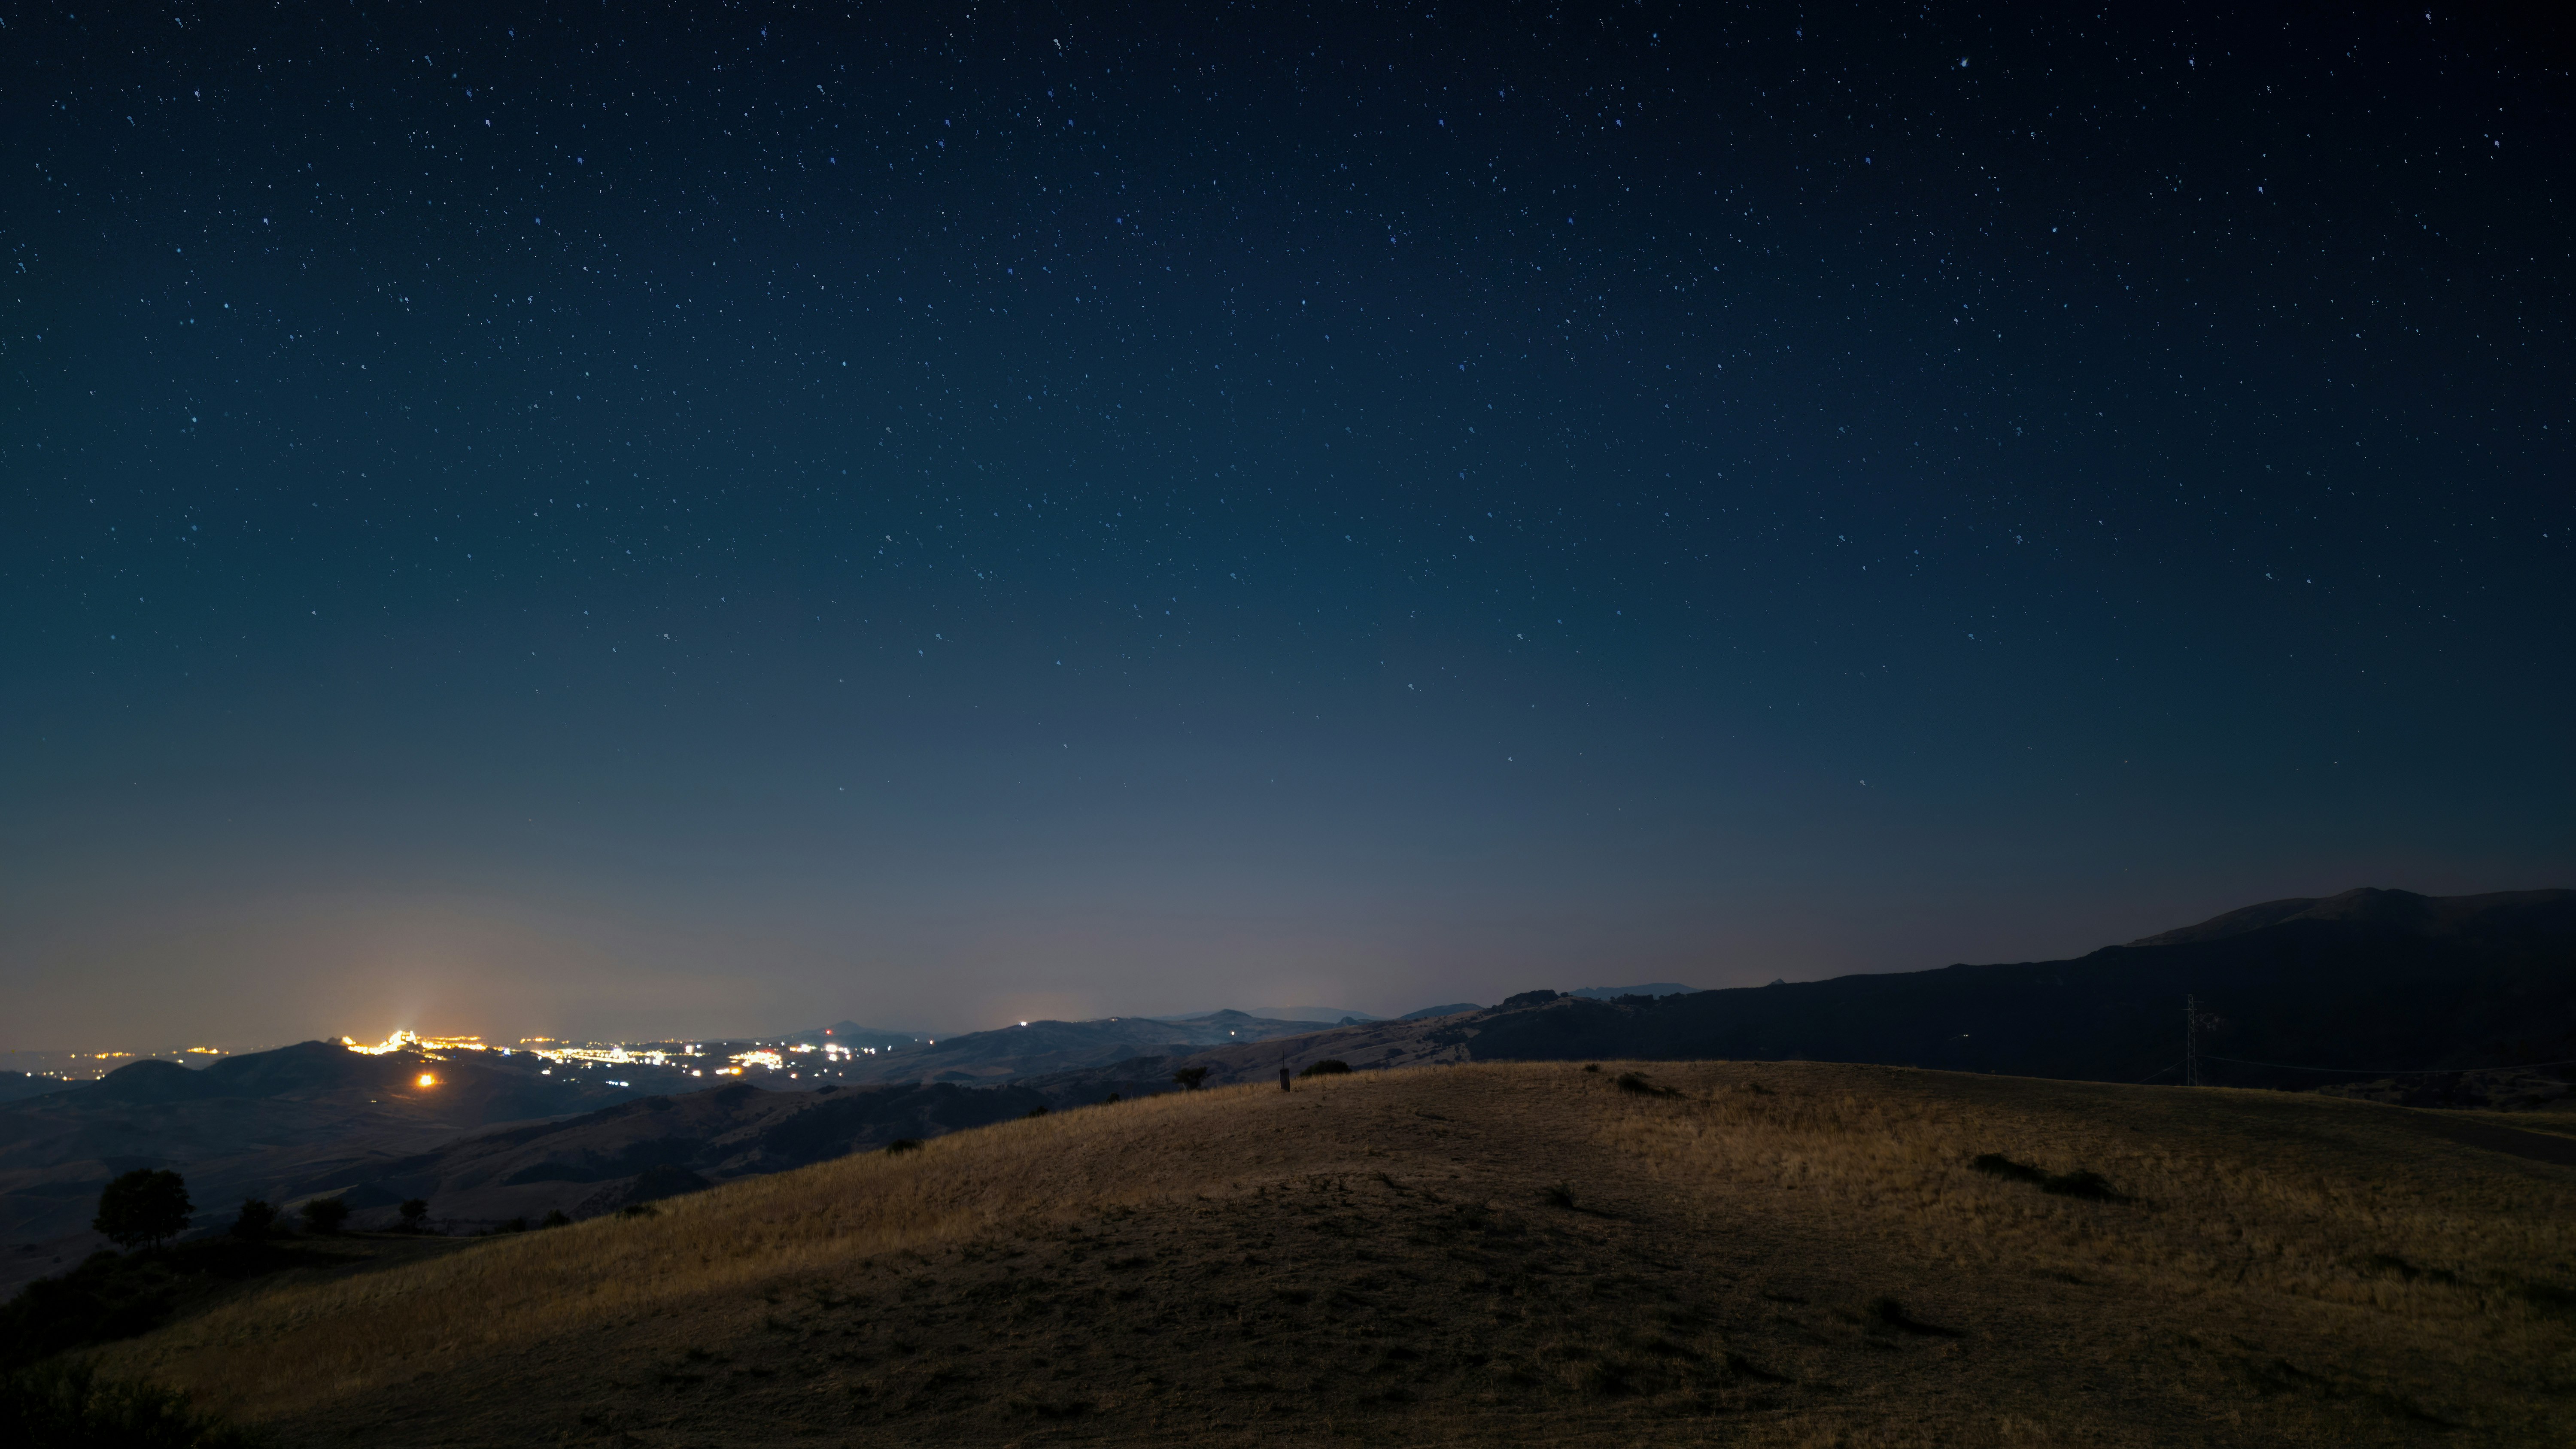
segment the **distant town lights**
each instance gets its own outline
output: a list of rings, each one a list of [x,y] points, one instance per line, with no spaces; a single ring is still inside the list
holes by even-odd
[[[437,1078],[432,1073],[422,1073],[417,1078],[417,1085],[422,1088],[429,1088],[437,1085]]]

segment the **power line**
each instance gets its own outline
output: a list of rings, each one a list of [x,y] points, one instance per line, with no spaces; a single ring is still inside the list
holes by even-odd
[[[2561,1065],[2576,1064],[2576,1058],[2498,1066],[2481,1066],[2414,1069],[2337,1069],[2236,1059],[2214,1056],[2202,1056],[2198,1060],[2217,1061],[2326,1074],[2361,1075],[2429,1075],[2459,1072],[2513,1070]]]

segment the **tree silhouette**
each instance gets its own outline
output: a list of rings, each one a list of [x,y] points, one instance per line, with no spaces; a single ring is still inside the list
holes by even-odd
[[[308,1228],[319,1234],[333,1234],[339,1231],[350,1215],[350,1209],[341,1197],[313,1198],[302,1205],[300,1211]]]
[[[145,1245],[155,1247],[187,1228],[192,1206],[180,1174],[170,1170],[137,1169],[117,1177],[103,1190],[93,1227],[125,1249]]]
[[[1171,1075],[1173,1080],[1187,1090],[1197,1090],[1209,1074],[1210,1069],[1204,1065],[1177,1070]]]
[[[264,1240],[273,1231],[279,1214],[273,1205],[261,1199],[244,1199],[235,1222],[228,1228],[231,1235],[245,1241],[256,1242]]]
[[[398,1209],[402,1230],[409,1232],[423,1231],[430,1204],[425,1199],[416,1197],[400,1204]]]

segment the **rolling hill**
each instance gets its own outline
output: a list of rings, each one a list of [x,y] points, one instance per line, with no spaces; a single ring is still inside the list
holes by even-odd
[[[1609,1064],[1462,1065],[1163,1096],[951,1133],[910,1154],[866,1153],[666,1201],[656,1212],[499,1239],[405,1266],[252,1292],[104,1353],[107,1370],[180,1386],[293,1445],[988,1445],[1005,1443],[1663,1445],[2506,1445],[2563,1443],[2566,1361],[2576,1350],[2576,1141],[2392,1106],[2280,1093],[2134,1087],[1826,1064]]]
[[[596,1080],[601,1073],[541,1075],[542,1062],[484,1055],[441,1061],[405,1051],[372,1056],[316,1041],[222,1060],[199,1071],[152,1059],[133,1063],[97,1080],[0,1105],[0,1234],[13,1250],[0,1259],[0,1291],[64,1264],[102,1244],[88,1229],[101,1187],[116,1174],[136,1167],[178,1167],[186,1176],[203,1225],[220,1225],[244,1196],[287,1202],[364,1179],[385,1164],[496,1124],[585,1112],[642,1093]]]

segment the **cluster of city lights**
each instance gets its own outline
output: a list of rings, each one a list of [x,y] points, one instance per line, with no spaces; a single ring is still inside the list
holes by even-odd
[[[579,1044],[552,1037],[519,1038],[517,1049],[491,1046],[479,1036],[424,1036],[408,1029],[397,1029],[381,1042],[370,1045],[344,1035],[340,1041],[347,1050],[371,1056],[410,1051],[429,1061],[448,1060],[448,1053],[463,1051],[494,1052],[507,1056],[522,1052],[556,1065],[674,1067],[693,1076],[744,1076],[748,1070],[797,1074],[792,1057],[819,1054],[825,1064],[836,1065],[863,1055],[879,1055],[880,1048],[847,1046],[837,1043],[752,1043],[749,1049],[727,1055],[723,1066],[699,1067],[689,1063],[707,1055],[702,1043],[685,1043],[670,1051],[659,1047],[631,1048],[622,1044]],[[416,1080],[423,1089],[437,1084],[435,1074],[424,1072]],[[601,1078],[606,1085],[626,1086],[627,1081]],[[553,1075],[552,1065],[539,1074]]]
[[[341,1043],[348,1051],[370,1055],[383,1055],[401,1051],[414,1051],[431,1060],[444,1060],[446,1052],[494,1050],[478,1036],[461,1036],[423,1037],[406,1029],[397,1029],[381,1043],[369,1046],[344,1035]]]

